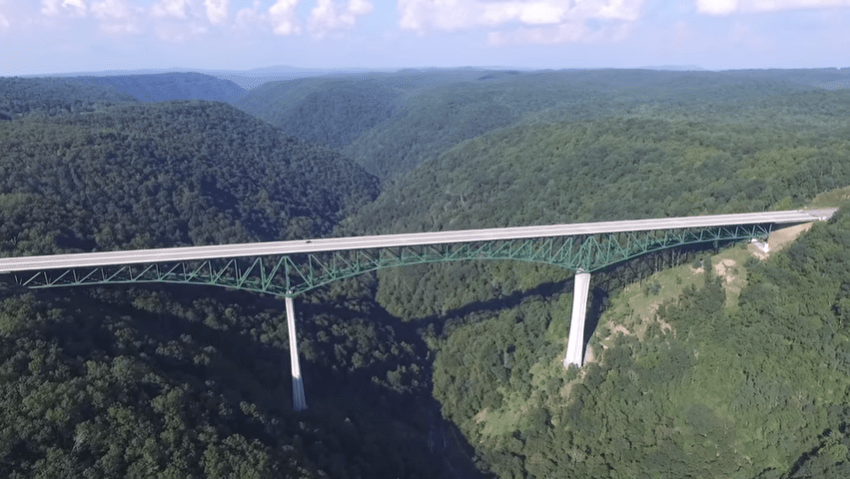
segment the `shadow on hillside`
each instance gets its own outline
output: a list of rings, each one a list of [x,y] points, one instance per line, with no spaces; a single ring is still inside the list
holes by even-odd
[[[595,271],[592,276],[588,301],[588,309],[585,319],[584,344],[586,348],[593,335],[602,315],[608,308],[610,299],[629,284],[642,282],[656,272],[672,267],[691,262],[708,252],[716,252],[718,248],[709,243],[705,243],[670,249],[648,254]],[[574,278],[561,281],[543,283],[526,291],[517,291],[502,297],[473,302],[442,314],[432,315],[411,321],[421,327],[432,325],[439,335],[444,335],[446,326],[468,321],[467,317],[476,313],[495,313],[501,310],[516,307],[529,298],[536,296],[540,296],[549,300],[560,294],[573,294]],[[562,319],[565,325],[564,338],[568,338],[569,324],[572,317],[568,316]]]
[[[411,359],[426,366],[427,385],[413,393],[401,393],[374,382],[373,377],[385,377],[396,365],[393,359],[352,371],[301,359],[308,410],[298,413],[292,411],[292,387],[286,339],[281,333],[276,341],[260,342],[248,334],[251,327],[262,327],[262,323],[212,327],[204,322],[204,311],[198,311],[198,318],[191,321],[172,311],[145,312],[133,304],[136,291],[154,291],[167,296],[163,303],[191,307],[196,299],[210,299],[222,311],[230,305],[239,305],[241,318],[247,321],[263,312],[285,313],[283,300],[213,287],[148,285],[136,290],[119,286],[39,291],[35,296],[62,307],[72,318],[46,323],[42,334],[55,339],[70,357],[104,362],[123,355],[134,356],[172,383],[187,386],[190,397],[198,397],[211,389],[222,402],[221,407],[234,413],[229,417],[218,417],[220,410],[209,410],[209,403],[201,408],[222,427],[273,447],[293,442],[307,457],[333,477],[343,477],[356,470],[366,477],[385,478],[408,477],[435,477],[474,479],[487,477],[476,470],[472,459],[474,452],[453,425],[442,418],[440,406],[430,394],[430,361]],[[319,314],[329,314],[344,319],[365,317],[363,312],[300,302],[296,306],[300,341],[314,340],[318,329],[309,318]],[[415,351],[427,355],[427,348],[412,324],[404,324],[381,309],[372,308],[367,319],[391,324],[397,336],[411,342]],[[193,361],[191,353],[164,355],[160,347],[173,343],[189,344],[188,350],[215,348],[206,364]],[[136,350],[115,345],[114,325],[134,330]],[[244,402],[256,404],[264,414],[254,416],[242,411]],[[332,351],[324,357],[334,358]],[[286,330],[285,324],[276,326]]]
[[[572,278],[562,281],[543,283],[528,290],[514,292],[508,295],[483,301],[477,301],[449,311],[444,314],[432,315],[409,321],[419,327],[433,324],[438,334],[442,335],[444,327],[448,324],[475,313],[495,312],[519,306],[524,300],[536,296],[541,296],[545,298],[550,298],[556,295],[572,292],[574,282]]]

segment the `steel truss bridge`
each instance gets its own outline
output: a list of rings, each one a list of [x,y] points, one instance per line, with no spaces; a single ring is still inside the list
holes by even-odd
[[[820,209],[555,225],[287,241],[277,242],[70,254],[0,259],[0,273],[14,273],[18,284],[31,288],[48,288],[112,284],[167,283],[210,285],[286,297],[293,371],[294,405],[296,409],[306,409],[298,362],[292,297],[335,281],[390,267],[472,260],[511,260],[549,264],[577,272],[569,345],[565,366],[582,364],[584,318],[590,273],[645,254],[688,245],[730,242],[766,238],[777,226],[828,220],[837,209]]]
[[[46,288],[106,284],[161,283],[202,284],[293,297],[335,281],[390,267],[469,260],[514,260],[548,264],[572,270],[590,272],[649,253],[682,246],[766,238],[776,225],[828,219],[835,209],[823,209],[574,224],[355,237],[225,245],[10,258],[0,259],[0,273],[15,273],[18,284],[32,288]]]
[[[755,224],[655,232],[649,233],[610,233],[598,235],[551,238],[523,238],[466,243],[385,247],[377,249],[303,254],[294,253],[269,257],[192,260],[146,264],[111,265],[39,271],[30,275],[18,275],[18,283],[34,289],[103,284],[161,283],[187,283],[216,286],[276,295],[293,297],[336,281],[391,267],[470,260],[512,260],[550,264],[571,270],[597,271],[610,265],[661,250],[695,244],[736,241],[768,237],[772,224]]]

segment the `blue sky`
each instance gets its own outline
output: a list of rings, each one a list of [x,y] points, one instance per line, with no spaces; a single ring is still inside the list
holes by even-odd
[[[0,0],[0,76],[131,69],[245,69],[277,65],[318,68],[400,68],[404,67],[507,66],[527,68],[630,67],[669,65],[697,65],[708,69],[850,67],[850,0],[310,0]]]

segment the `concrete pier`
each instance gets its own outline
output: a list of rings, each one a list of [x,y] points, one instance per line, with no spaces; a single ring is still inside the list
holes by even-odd
[[[304,410],[307,408],[304,391],[303,380],[301,376],[295,322],[295,317],[293,299],[287,296],[285,300],[289,340],[291,359],[291,365],[293,392],[293,409],[297,411]]]
[[[580,269],[575,273],[574,284],[574,291],[571,321],[569,331],[569,337],[567,353],[564,362],[565,369],[571,365],[575,365],[580,368],[583,364],[583,354],[585,322],[590,279],[590,274]]]

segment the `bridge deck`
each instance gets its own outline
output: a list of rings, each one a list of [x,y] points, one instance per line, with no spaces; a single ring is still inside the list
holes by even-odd
[[[760,224],[768,223],[785,224],[827,220],[837,209],[819,209],[684,217],[535,226],[368,236],[238,244],[70,254],[8,258],[0,259],[0,273],[67,268],[164,262],[221,258],[228,258],[380,248],[399,246],[414,246],[545,237],[558,237],[610,233]]]

